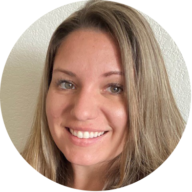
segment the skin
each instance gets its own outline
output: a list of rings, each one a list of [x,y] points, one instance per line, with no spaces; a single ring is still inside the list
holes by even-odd
[[[48,92],[46,102],[46,111],[50,132],[56,144],[71,164],[74,172],[74,180],[73,187],[78,189],[95,190],[101,190],[103,186],[103,174],[105,170],[107,162],[111,160],[122,152],[127,128],[127,116],[125,100],[125,94],[123,90],[124,84],[124,77],[122,72],[120,56],[119,50],[114,40],[109,34],[91,29],[83,29],[70,33],[61,45],[57,52],[54,63],[52,80]],[[87,146],[86,139],[77,145],[72,142],[70,134],[66,127],[82,130],[106,131],[105,135],[93,144]],[[66,85],[63,80],[68,81]]]

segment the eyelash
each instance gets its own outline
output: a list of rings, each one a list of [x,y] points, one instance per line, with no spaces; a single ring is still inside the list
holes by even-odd
[[[113,83],[107,85],[105,90],[107,90],[112,94],[114,95],[121,94],[123,91],[123,86],[119,84]],[[70,81],[66,80],[60,80],[57,82],[57,86],[64,90],[72,90],[76,89],[76,87],[74,83]],[[71,84],[72,86],[72,88],[63,88],[61,87],[64,82],[65,86],[67,84]],[[113,92],[110,90],[108,89],[112,89],[110,88],[117,88],[118,91],[117,92]]]
[[[107,85],[107,89],[106,90],[110,89],[111,88],[117,88],[118,90],[118,91],[114,93],[110,91],[110,93],[115,95],[116,94],[121,94],[123,91],[123,86],[115,83],[112,83]]]
[[[64,90],[76,89],[75,88],[75,86],[73,82],[66,80],[60,80],[57,82],[57,86]],[[63,83],[67,84],[67,83],[72,85],[74,87],[72,88],[63,88],[61,87]]]

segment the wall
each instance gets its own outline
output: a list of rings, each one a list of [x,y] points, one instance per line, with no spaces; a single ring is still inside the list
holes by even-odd
[[[20,151],[22,151],[27,139],[31,126],[37,98],[47,47],[51,36],[56,27],[69,15],[85,3],[83,2],[78,2],[72,4],[66,5],[55,10],[45,15],[29,27],[19,39],[13,48],[7,60],[2,78],[1,91],[1,107],[5,125],[10,136],[16,148]],[[184,119],[187,120],[189,112],[190,94],[190,84],[187,70],[182,56],[174,42],[166,32],[154,21],[147,16],[146,17],[154,31],[163,53],[168,74],[175,99]]]

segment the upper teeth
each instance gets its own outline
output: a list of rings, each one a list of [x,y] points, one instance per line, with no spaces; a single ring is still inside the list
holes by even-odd
[[[92,138],[100,136],[104,134],[104,132],[92,132],[84,131],[86,132],[80,131],[76,131],[72,129],[69,129],[72,134],[73,135],[79,138]]]

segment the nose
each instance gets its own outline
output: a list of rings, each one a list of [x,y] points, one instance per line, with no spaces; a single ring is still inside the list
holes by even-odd
[[[90,91],[83,90],[78,94],[76,95],[73,102],[74,102],[71,110],[71,114],[78,120],[80,121],[84,121],[91,120],[97,118],[99,112],[98,105],[99,99],[97,95]]]

